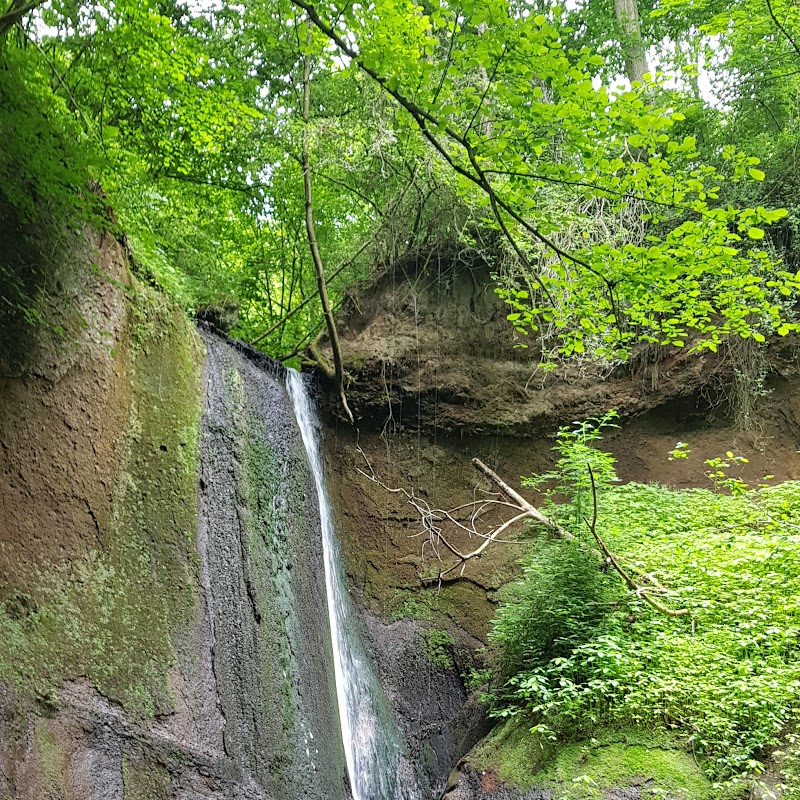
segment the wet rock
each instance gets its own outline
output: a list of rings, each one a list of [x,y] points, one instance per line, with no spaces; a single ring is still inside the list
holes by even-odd
[[[406,767],[412,780],[419,785],[419,798],[439,799],[446,787],[453,767],[492,727],[484,706],[474,697],[468,697],[460,674],[468,672],[472,662],[470,651],[478,643],[456,630],[450,663],[433,663],[423,644],[425,631],[430,630],[430,626],[415,620],[401,620],[386,624],[374,615],[365,614],[367,634],[378,669],[380,680],[400,724],[406,743]]]
[[[85,321],[68,348],[54,348],[45,331],[35,366],[22,377],[4,371],[0,379],[0,755],[0,797],[10,800],[323,800],[345,800],[344,766],[331,665],[318,515],[305,453],[282,379],[283,368],[257,352],[204,329],[205,349],[180,310],[153,289],[136,284],[117,241],[98,234],[85,242],[93,266],[76,301]]]
[[[449,791],[443,796],[443,800],[553,800],[553,795],[550,789],[535,789],[527,791],[503,786],[492,771],[479,772],[468,767],[458,773],[456,786]]]

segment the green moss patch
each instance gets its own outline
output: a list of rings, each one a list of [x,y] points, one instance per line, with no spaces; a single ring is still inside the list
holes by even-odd
[[[453,669],[454,663],[452,654],[455,643],[452,637],[447,631],[435,629],[427,629],[420,632],[420,640],[422,648],[431,665],[438,669],[445,670]]]
[[[38,758],[43,772],[46,789],[61,794],[64,790],[64,779],[66,759],[64,753],[44,720],[40,720],[37,724],[35,739]]]
[[[170,773],[164,766],[148,759],[143,759],[136,761],[124,756],[122,764],[123,792],[124,800],[168,800],[172,797]]]
[[[500,781],[510,786],[528,790],[533,788],[550,789],[557,800],[585,800],[600,798],[611,788],[639,787],[643,797],[661,797],[690,800],[710,800],[721,797],[693,758],[676,739],[665,733],[658,734],[635,730],[601,731],[592,739],[555,745],[530,732],[528,726],[518,721],[510,721],[499,726],[474,749],[467,760],[473,767],[482,771],[492,770]]]

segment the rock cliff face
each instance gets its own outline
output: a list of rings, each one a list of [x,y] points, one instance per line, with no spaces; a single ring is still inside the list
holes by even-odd
[[[180,312],[129,274],[123,250],[110,236],[87,234],[82,265],[68,290],[50,300],[64,305],[63,319],[81,323],[39,327],[21,352],[4,334],[0,414],[0,797],[21,800],[76,798],[113,800],[345,798],[345,769],[338,728],[329,650],[319,526],[312,480],[278,366],[255,353],[204,331],[205,344]]]
[[[751,459],[742,477],[753,482],[770,473],[780,480],[800,478],[800,401],[793,390],[797,377],[795,344],[787,342],[771,347],[758,416],[743,427],[727,417],[718,400],[734,375],[729,354],[697,356],[682,352],[638,355],[631,365],[601,372],[585,363],[545,373],[518,341],[493,290],[488,268],[481,263],[466,263],[445,253],[433,253],[400,265],[350,298],[339,318],[342,353],[349,378],[348,399],[357,419],[355,428],[342,421],[333,392],[329,403],[328,470],[332,499],[338,511],[345,558],[355,591],[378,618],[401,621],[369,625],[377,658],[401,719],[416,732],[420,762],[427,764],[433,790],[449,787],[448,800],[546,800],[558,794],[534,781],[521,787],[497,769],[497,754],[476,759],[471,752],[447,781],[443,764],[455,765],[488,724],[478,716],[471,718],[463,737],[452,715],[467,693],[447,688],[470,667],[468,656],[433,688],[423,668],[425,631],[445,631],[454,643],[454,652],[472,652],[485,639],[501,585],[515,575],[520,545],[493,546],[465,567],[462,579],[437,588],[422,580],[440,565],[422,533],[420,519],[401,492],[391,491],[368,479],[374,473],[385,487],[410,490],[433,508],[454,508],[494,488],[470,464],[476,456],[518,488],[519,477],[547,471],[557,458],[551,450],[557,426],[618,409],[623,424],[603,441],[618,459],[617,472],[623,481],[653,481],[680,487],[706,484],[701,461],[733,449]],[[450,705],[438,726],[417,723],[409,698],[418,696],[426,707]],[[646,796],[649,778],[634,771],[626,776],[640,784],[608,789],[608,800]],[[689,442],[701,466],[668,462],[667,455],[679,440]],[[693,765],[676,764],[676,780],[687,775],[705,785]],[[462,532],[451,541],[463,551],[477,546]],[[469,704],[456,714],[468,715]]]

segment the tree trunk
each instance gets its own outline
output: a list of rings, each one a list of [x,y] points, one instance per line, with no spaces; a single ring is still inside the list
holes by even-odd
[[[310,85],[311,61],[310,54],[305,54],[304,61],[302,110],[302,116],[305,126],[302,143],[302,156],[305,202],[305,222],[309,245],[317,277],[318,290],[323,310],[334,361],[334,377],[343,407],[351,423],[354,419],[347,402],[344,387],[344,371],[337,331],[328,296],[323,264],[316,238],[314,225],[309,138],[310,106]],[[311,27],[309,23],[306,42],[308,48],[311,42]]]
[[[649,72],[645,49],[642,40],[637,0],[614,0],[615,16],[620,28],[625,63],[626,75],[631,82],[637,81],[644,84],[644,75]]]

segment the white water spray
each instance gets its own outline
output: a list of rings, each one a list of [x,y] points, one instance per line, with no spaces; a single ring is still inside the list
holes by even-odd
[[[329,621],[331,630],[336,686],[342,735],[351,787],[354,800],[398,800],[401,796],[399,781],[399,736],[383,697],[381,688],[359,640],[351,613],[342,565],[324,480],[317,416],[301,375],[293,370],[288,370],[286,382],[316,485],[321,525]]]

